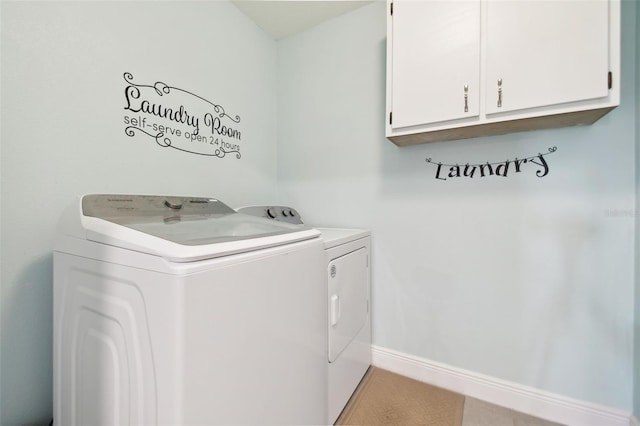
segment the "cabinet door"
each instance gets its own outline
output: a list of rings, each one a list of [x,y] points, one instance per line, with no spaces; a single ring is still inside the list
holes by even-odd
[[[408,0],[395,0],[393,5],[392,26],[392,88],[391,111],[393,115],[391,128],[399,128],[478,116],[480,88],[480,1]]]
[[[524,0],[500,1],[488,0],[487,4],[486,37],[486,110],[487,114],[549,106],[578,101],[606,97],[608,93],[608,0]]]

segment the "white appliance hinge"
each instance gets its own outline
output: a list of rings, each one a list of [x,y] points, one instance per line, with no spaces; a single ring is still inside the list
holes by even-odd
[[[389,115],[389,125],[392,125],[392,112],[390,112]]]
[[[393,16],[393,2],[391,2],[390,5],[390,15]]]
[[[608,73],[608,89],[611,89],[612,87],[612,73],[610,70]]]

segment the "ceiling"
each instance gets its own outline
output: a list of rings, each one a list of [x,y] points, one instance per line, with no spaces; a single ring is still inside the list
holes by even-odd
[[[233,4],[258,25],[262,29],[276,40],[278,40],[303,31],[331,18],[341,15],[373,2],[371,1],[359,0],[355,1],[341,0],[324,1],[314,0],[282,0],[278,1],[264,0],[232,0]]]

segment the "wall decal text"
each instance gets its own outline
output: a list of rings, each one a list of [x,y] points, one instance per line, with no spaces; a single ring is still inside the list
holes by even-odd
[[[511,174],[522,172],[529,165],[537,166],[535,173],[537,177],[541,178],[547,176],[549,172],[549,166],[544,156],[554,152],[558,149],[555,146],[548,149],[547,153],[532,156],[521,159],[507,160],[503,162],[498,162],[479,164],[472,164],[466,163],[462,165],[458,164],[445,164],[440,162],[434,163],[431,158],[426,158],[426,162],[437,166],[435,175],[435,179],[442,180],[447,180],[451,178],[467,177],[467,178],[495,176],[507,177]]]
[[[125,133],[129,138],[141,133],[153,139],[160,146],[194,154],[221,158],[233,153],[237,159],[241,158],[240,148],[242,133],[238,126],[241,120],[239,115],[230,116],[223,107],[191,92],[158,81],[152,85],[134,84],[132,74],[126,72],[123,77],[127,85],[125,89],[125,104],[124,108],[127,113],[124,117]]]

